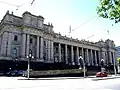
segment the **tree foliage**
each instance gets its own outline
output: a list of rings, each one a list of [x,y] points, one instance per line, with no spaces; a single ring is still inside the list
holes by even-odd
[[[120,57],[118,57],[117,60],[120,65]]]
[[[100,4],[97,8],[97,14],[101,17],[106,18],[112,20],[114,20],[116,24],[117,23],[120,21],[120,0],[100,0]]]

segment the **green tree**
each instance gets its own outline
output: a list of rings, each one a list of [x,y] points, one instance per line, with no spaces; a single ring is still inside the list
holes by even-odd
[[[97,8],[97,14],[101,17],[106,18],[112,20],[114,20],[116,24],[117,23],[120,21],[120,0],[100,0],[100,3],[98,7]]]
[[[117,61],[120,66],[120,57],[119,58],[118,56]]]

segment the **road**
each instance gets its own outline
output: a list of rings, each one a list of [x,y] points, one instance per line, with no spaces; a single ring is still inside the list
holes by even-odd
[[[79,78],[73,78],[69,79],[63,78],[44,78],[29,80],[27,80],[23,77],[0,77],[0,90],[120,90],[120,78],[115,79],[101,80],[95,80],[92,78],[85,78],[87,79]]]

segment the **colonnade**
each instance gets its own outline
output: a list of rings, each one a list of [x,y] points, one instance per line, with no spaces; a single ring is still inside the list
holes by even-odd
[[[55,57],[54,55],[55,51],[54,53],[54,47],[55,49],[54,43],[58,43],[58,61],[60,62],[64,61],[62,59],[62,55],[63,55],[61,51],[61,50],[64,46],[64,60],[66,64],[70,63],[70,64],[75,65],[77,65],[75,64],[80,65],[80,60],[77,58],[81,55],[85,61],[86,65],[89,65],[96,66],[100,65],[100,62],[102,58],[104,59],[106,63],[108,62],[112,64],[113,64],[113,63],[115,59],[115,53],[111,51],[102,51],[99,49],[100,50],[91,49],[88,47],[89,48],[84,47],[80,47],[71,45],[68,45],[64,43],[65,44],[56,42],[52,41],[54,40],[46,39],[45,41],[44,37],[39,36],[35,36],[36,38],[36,46],[35,57],[39,60],[43,60],[44,62],[44,47],[47,48],[47,60],[50,61],[54,61]],[[30,46],[30,34],[23,33],[21,37],[22,41],[21,39],[21,46],[22,46],[20,50],[21,54],[20,53],[21,57],[25,57],[29,54]],[[7,44],[6,43],[7,50],[6,48],[2,48],[1,49],[1,54],[4,54],[5,52],[5,50],[3,49],[6,49],[6,51],[9,57],[12,49],[11,48],[12,45],[9,43],[13,41],[12,40],[11,33],[7,33],[4,35],[8,35],[9,39],[8,37],[8,42],[7,42],[7,38],[5,37],[3,37],[3,41],[5,39],[7,43]],[[46,43],[46,46],[43,44]],[[8,47],[7,45],[8,44]]]

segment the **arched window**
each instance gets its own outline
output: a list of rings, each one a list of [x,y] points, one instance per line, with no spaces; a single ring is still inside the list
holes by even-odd
[[[14,41],[17,41],[18,39],[17,35],[14,36]]]
[[[12,57],[17,57],[17,48],[13,48],[12,51]]]

